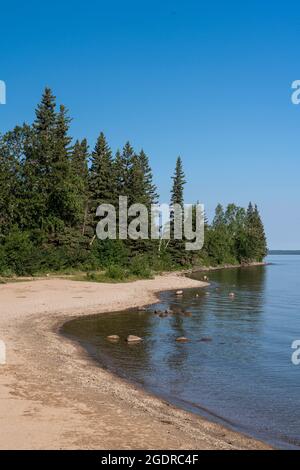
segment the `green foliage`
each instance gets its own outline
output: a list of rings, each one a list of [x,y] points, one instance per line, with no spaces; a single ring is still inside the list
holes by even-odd
[[[126,279],[127,275],[126,271],[122,266],[114,265],[110,265],[105,272],[105,276],[110,279],[112,280],[119,281]]]
[[[148,157],[144,151],[136,152],[129,142],[114,157],[103,133],[100,134],[90,157],[87,140],[76,140],[73,146],[69,130],[71,119],[64,105],[57,106],[55,97],[50,89],[46,88],[35,112],[35,119],[32,125],[24,124],[0,136],[0,275],[30,275],[52,271],[65,272],[76,270],[89,272],[85,278],[92,280],[120,280],[144,277],[149,278],[153,272],[189,267],[195,264],[210,265],[231,264],[263,260],[267,253],[267,247],[263,224],[257,207],[250,204],[247,210],[230,203],[225,210],[218,204],[212,225],[205,221],[205,244],[200,252],[186,252],[184,240],[176,240],[174,236],[174,212],[171,212],[171,240],[98,240],[95,235],[95,229],[98,222],[95,209],[102,203],[117,205],[120,194],[128,197],[128,204],[143,203],[148,209],[159,200]],[[178,157],[172,180],[170,203],[183,205],[185,180],[182,159]]]
[[[147,257],[142,255],[137,255],[139,256],[134,257],[131,262],[130,265],[130,273],[134,275],[135,276],[145,278],[150,278],[151,276],[151,271],[148,258]]]
[[[20,276],[23,275],[33,274],[34,270],[34,247],[27,232],[21,232],[17,227],[13,227],[12,231],[8,234],[5,240],[5,245],[1,247],[1,252],[3,274],[9,269],[13,273]]]

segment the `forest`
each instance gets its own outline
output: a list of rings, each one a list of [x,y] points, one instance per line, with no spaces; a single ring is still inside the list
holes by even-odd
[[[198,251],[186,251],[182,240],[171,239],[167,244],[157,240],[99,240],[95,235],[97,222],[96,209],[102,203],[117,205],[119,196],[127,196],[129,204],[142,203],[149,207],[160,200],[148,157],[143,149],[137,151],[127,141],[122,149],[113,154],[104,134],[100,134],[92,150],[86,139],[74,141],[69,132],[71,120],[67,109],[64,105],[57,106],[55,97],[50,89],[46,88],[36,109],[34,123],[18,125],[10,131],[0,135],[0,276],[16,276],[37,275],[52,272],[66,273],[83,272],[91,280],[105,278],[114,280],[141,277],[149,277],[155,272],[205,266],[214,266],[228,264],[241,264],[262,261],[267,253],[267,243],[263,223],[257,206],[251,202],[244,208],[231,203],[224,208],[219,204],[216,208],[213,220],[209,222],[205,216],[205,239],[203,248]],[[184,190],[187,183],[181,157],[174,160],[174,173],[170,177],[171,187],[170,204],[184,204]]]

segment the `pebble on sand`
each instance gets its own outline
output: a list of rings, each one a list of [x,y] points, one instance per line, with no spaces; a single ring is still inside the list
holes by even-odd
[[[139,337],[134,335],[128,335],[127,340],[128,343],[138,342],[142,341],[142,338]]]
[[[108,337],[107,335],[107,339],[110,341],[117,341],[121,338],[117,335],[109,335]]]

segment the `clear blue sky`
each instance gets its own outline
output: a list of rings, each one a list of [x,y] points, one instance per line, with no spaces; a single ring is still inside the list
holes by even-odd
[[[114,151],[129,139],[138,150],[142,146],[150,157],[163,202],[169,199],[170,178],[178,153],[183,158],[187,179],[186,202],[202,201],[210,217],[217,202],[246,205],[250,199],[258,204],[265,222],[270,248],[300,249],[299,181],[300,165],[300,106],[291,105],[291,81],[300,78],[299,48],[300,26],[300,2],[239,1],[167,1],[148,0],[64,2],[50,1],[1,2],[0,57],[0,78],[7,84],[7,104],[0,107],[0,132],[7,130],[16,124],[33,120],[33,110],[45,86],[52,88],[59,102],[67,105],[73,118],[72,135],[77,138],[87,137],[92,146],[100,130],[104,131]]]

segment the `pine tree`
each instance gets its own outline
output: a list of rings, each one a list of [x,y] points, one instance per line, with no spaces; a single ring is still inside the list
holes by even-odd
[[[150,166],[148,157],[142,149],[139,155],[138,154],[138,159],[140,163],[142,169],[143,175],[144,192],[147,200],[146,205],[157,204],[159,197],[156,186],[153,181],[153,175],[152,170]]]
[[[42,229],[47,222],[48,214],[49,178],[53,156],[55,139],[56,116],[56,106],[55,97],[49,88],[46,88],[38,105],[35,112],[36,117],[31,129],[31,135],[26,150],[26,155],[23,168],[23,194],[24,216],[27,221],[28,228],[37,228]]]
[[[173,183],[171,191],[171,203],[170,226],[170,238],[169,248],[172,257],[175,263],[183,265],[187,262],[188,254],[185,249],[185,245],[183,233],[182,234],[182,239],[174,239],[174,231],[175,213],[174,208],[175,204],[180,205],[182,210],[182,230],[183,232],[184,209],[184,186],[186,182],[181,157],[179,156],[176,161],[176,165],[174,174],[172,178]]]
[[[89,182],[89,205],[88,209],[89,213],[88,216],[89,230],[92,235],[92,244],[95,239],[95,231],[98,220],[96,216],[97,207],[102,204],[109,204],[116,205],[116,180],[111,150],[102,131],[98,138],[93,152],[92,152],[90,173]],[[97,246],[102,244],[97,242]]]
[[[172,178],[173,182],[173,184],[171,192],[171,205],[178,204],[182,206],[183,208],[184,200],[184,186],[186,182],[185,179],[185,175],[183,169],[182,161],[180,155],[177,159],[176,164],[174,175]]]
[[[71,158],[71,166],[72,176],[76,190],[81,202],[81,232],[83,236],[85,233],[86,227],[88,224],[88,218],[89,186],[89,171],[88,167],[89,153],[87,140],[83,139],[82,141],[76,140],[72,153]]]
[[[132,192],[131,188],[132,182],[132,169],[133,163],[135,156],[134,150],[130,143],[126,142],[121,153],[118,151],[116,155],[114,168],[115,168],[117,191],[118,196],[128,196],[128,205],[132,204]]]
[[[267,256],[268,249],[267,248],[267,242],[263,223],[262,222],[261,217],[256,204],[255,203],[253,214],[253,219],[254,217],[253,223],[255,231],[256,237],[256,251],[255,249],[256,260],[260,262]]]
[[[56,116],[52,147],[51,159],[48,165],[49,170],[48,199],[48,221],[51,231],[64,227],[65,225],[70,226],[75,225],[80,219],[81,203],[80,196],[77,192],[76,183],[72,177],[71,164],[71,149],[70,144],[72,139],[68,133],[71,120],[68,115],[67,109],[61,104],[59,111]]]
[[[81,140],[83,141],[76,140],[73,149],[71,157],[71,165],[74,176],[75,174],[83,182],[83,186],[87,188],[88,182],[89,173],[88,166],[88,161],[89,157],[88,144],[86,139]]]
[[[36,137],[34,152],[32,156],[36,166],[36,171],[42,174],[49,174],[49,165],[51,164],[53,149],[53,145],[55,141],[54,136],[56,129],[56,100],[50,88],[45,88],[41,101],[38,105],[36,111],[36,118],[33,124],[33,127]]]
[[[116,197],[115,181],[114,172],[114,168],[111,149],[108,145],[104,134],[101,132],[98,138],[93,153],[92,151],[90,174],[89,184],[90,202],[90,210],[95,214],[98,206],[103,203],[110,204],[114,204]]]

